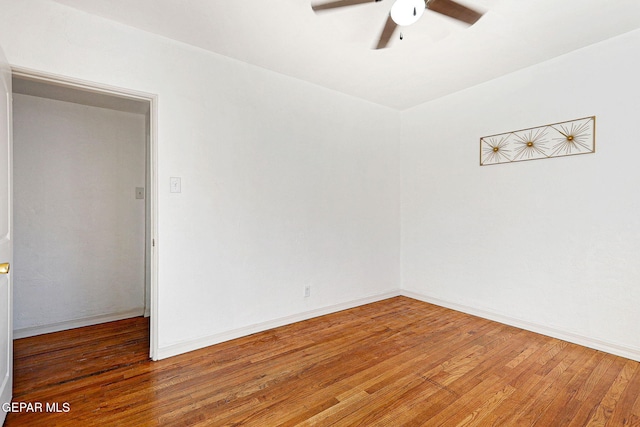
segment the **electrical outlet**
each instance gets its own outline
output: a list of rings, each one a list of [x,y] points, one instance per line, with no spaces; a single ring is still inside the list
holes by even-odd
[[[311,293],[311,287],[310,285],[306,285],[304,289],[304,296],[305,298],[310,297]]]

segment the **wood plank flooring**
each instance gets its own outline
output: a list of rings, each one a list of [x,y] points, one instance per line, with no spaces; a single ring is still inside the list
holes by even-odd
[[[61,411],[68,402],[69,412],[25,412],[9,414],[5,426],[461,426],[640,426],[640,363],[410,299],[398,297],[245,337],[158,362],[147,361],[148,347],[147,321],[137,318],[15,341],[14,402],[58,403]]]

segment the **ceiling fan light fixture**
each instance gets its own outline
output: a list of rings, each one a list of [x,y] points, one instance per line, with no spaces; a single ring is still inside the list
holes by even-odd
[[[390,14],[392,19],[397,25],[404,26],[410,25],[418,21],[425,11],[425,0],[396,0],[391,8]]]

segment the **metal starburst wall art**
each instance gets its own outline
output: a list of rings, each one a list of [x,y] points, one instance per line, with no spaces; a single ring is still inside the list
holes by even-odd
[[[595,116],[515,131],[480,138],[480,166],[531,160],[594,153],[595,149]]]

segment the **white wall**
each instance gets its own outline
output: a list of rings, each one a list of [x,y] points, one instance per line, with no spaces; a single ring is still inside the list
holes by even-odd
[[[144,272],[145,200],[135,199],[135,187],[145,187],[145,116],[24,95],[14,94],[14,223],[15,245],[14,276],[14,326],[16,330],[48,331],[56,326],[74,325],[80,320],[98,316],[139,315],[144,311]]]
[[[640,358],[640,285],[640,190],[640,148],[637,123],[640,117],[640,62],[636,54],[640,49],[640,31],[635,31],[418,107],[402,113],[402,288],[410,294],[537,328],[543,331],[570,335],[575,340],[603,346],[635,358]],[[481,167],[479,165],[479,137],[584,117],[597,115],[596,154]]]
[[[249,327],[298,316],[397,291],[399,274],[399,193],[398,112],[278,74],[101,19],[44,0],[0,1],[0,42],[12,65],[158,94],[158,170],[159,344],[161,357],[221,339]],[[169,194],[170,176],[182,177],[182,194]],[[303,287],[312,285],[312,297],[303,299]]]
[[[639,354],[640,340],[635,331],[640,321],[637,259],[640,251],[640,196],[634,191],[639,172],[634,162],[640,148],[634,141],[634,123],[639,114],[637,76],[640,69],[633,53],[638,50],[640,33],[634,32],[400,113],[259,68],[87,15],[45,0],[0,1],[0,41],[12,65],[158,94],[159,220],[159,341],[161,357],[286,319],[396,292],[400,275],[400,236],[402,240],[402,291],[614,346]],[[485,167],[478,167],[478,145],[481,136],[587,116],[597,115],[597,154]],[[169,194],[170,176],[182,176],[183,193]],[[312,285],[312,297],[303,299],[303,286]],[[400,135],[402,159],[396,144]]]

